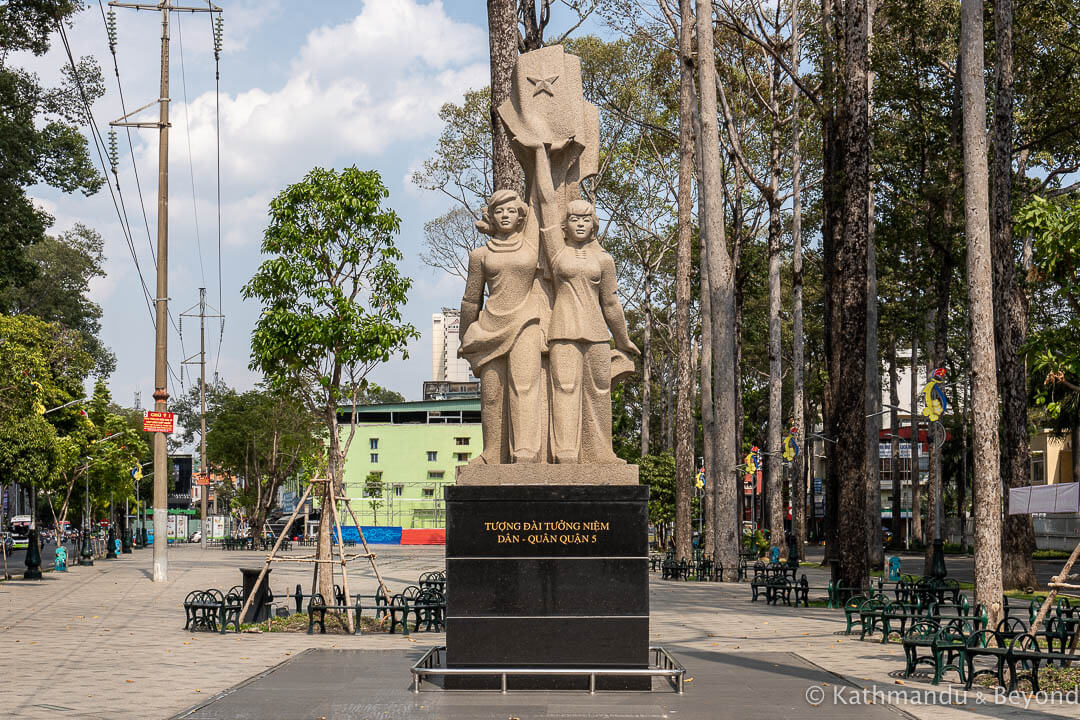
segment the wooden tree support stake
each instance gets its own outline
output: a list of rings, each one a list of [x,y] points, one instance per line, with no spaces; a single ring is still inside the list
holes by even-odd
[[[254,589],[245,602],[241,610],[239,622],[242,622],[251,605],[252,601],[255,596],[255,592],[260,586],[270,566],[270,563],[278,551],[283,540],[287,535],[301,507],[303,507],[310,493],[311,485],[308,485],[285,525],[282,532],[276,540],[269,556],[254,585]]]
[[[1080,543],[1078,543],[1067,560],[1060,574],[1052,578],[1048,586],[1050,590],[1029,630],[1031,635],[1035,636],[1047,613],[1054,603],[1058,592],[1058,588],[1080,589],[1080,586],[1063,583],[1062,579],[1070,578],[1070,571],[1080,555]],[[1071,641],[1069,649],[1070,654],[1075,654],[1078,635],[1074,634]]]

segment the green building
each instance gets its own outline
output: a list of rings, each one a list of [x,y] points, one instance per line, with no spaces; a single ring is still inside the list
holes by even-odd
[[[466,398],[364,406],[356,408],[355,435],[346,460],[344,471],[345,492],[362,525],[399,526],[406,528],[444,528],[443,486],[455,482],[456,467],[467,462],[482,451],[479,398]],[[339,410],[342,440],[346,440],[352,428],[352,406],[342,406]],[[368,493],[367,477],[375,472],[381,482],[381,492]],[[351,524],[351,518],[341,522]]]

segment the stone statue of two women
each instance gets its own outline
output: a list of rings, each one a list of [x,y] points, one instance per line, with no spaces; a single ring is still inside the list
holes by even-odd
[[[598,118],[596,108],[582,99],[579,59],[554,46],[522,55],[514,72],[511,98],[498,109],[525,174],[528,205],[511,189],[493,193],[477,227],[491,239],[470,254],[467,284],[461,307],[461,355],[468,359],[481,384],[484,451],[472,462],[492,464],[519,463],[622,463],[611,448],[611,382],[633,371],[633,356],[640,353],[629,337],[617,290],[614,261],[597,240],[598,224],[594,206],[580,197],[579,180],[596,172],[598,149]]]

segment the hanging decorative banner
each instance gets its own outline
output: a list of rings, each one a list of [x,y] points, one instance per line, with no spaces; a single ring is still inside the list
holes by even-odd
[[[800,449],[797,442],[798,430],[797,426],[790,427],[789,435],[784,439],[783,446],[783,457],[786,462],[791,462],[799,455]]]
[[[705,485],[705,472],[703,468],[697,473],[696,480],[696,487],[699,489],[704,489]]]
[[[143,432],[155,432],[172,433],[174,430],[174,414],[169,412],[149,411],[145,411],[143,421]]]
[[[946,411],[948,406],[948,400],[939,384],[946,380],[946,370],[942,366],[934,371],[930,380],[923,388],[925,406],[921,413],[932,422],[936,422]]]

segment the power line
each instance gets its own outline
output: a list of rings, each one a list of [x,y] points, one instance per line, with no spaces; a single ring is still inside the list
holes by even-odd
[[[116,51],[117,46],[115,13],[111,7],[107,18],[103,7],[102,0],[98,0],[99,8],[104,22],[114,66],[114,70],[122,112],[127,115],[126,106],[118,66]],[[148,223],[148,216],[146,212],[142,190],[133,148],[130,127],[126,127],[126,134],[141,211],[146,231],[146,237],[152,260],[156,267],[156,255]]]
[[[128,117],[118,66],[118,59],[116,54],[117,40],[116,17],[112,7],[106,15],[101,0],[98,0],[99,10],[102,15],[105,26],[108,42],[113,61],[119,96],[124,117]],[[131,136],[130,125],[124,125],[125,128],[141,211],[144,221],[148,246],[155,268],[157,263],[156,255],[148,224],[148,216],[146,212]],[[181,332],[171,309],[167,308],[167,316],[180,341],[182,354],[186,356]],[[117,188],[122,208],[124,205],[123,197],[115,167],[115,158],[113,164]],[[152,302],[152,298],[143,279],[144,292],[147,296],[148,301]],[[127,232],[132,235],[129,223]],[[179,380],[183,389],[182,375]],[[135,253],[132,242],[132,253]],[[138,267],[138,261],[136,257],[135,262]],[[124,211],[126,216],[126,207]]]
[[[90,130],[95,150],[99,159],[121,227],[125,242],[133,259],[141,285],[152,327],[157,327],[151,304],[153,296],[148,289],[134,245],[121,189],[117,177],[115,192],[112,183],[108,177],[109,171],[105,164],[103,150],[106,146],[98,128],[82,83],[82,79],[78,71],[67,35],[62,23],[58,21],[57,26],[73,74]],[[167,362],[167,368],[172,377],[178,379],[171,365]],[[173,318],[173,327],[177,327]]]
[[[86,116],[96,153],[99,159],[112,201],[120,222],[122,233],[135,264],[146,303],[152,326],[155,325],[153,314],[150,303],[152,296],[149,291],[142,272],[130,233],[130,226],[127,220],[126,211],[122,209],[116,196],[121,195],[118,183],[114,193],[113,183],[109,180],[109,171],[104,160],[104,155],[102,150],[105,146],[93,116],[91,108],[62,22],[58,20],[56,24],[65,50]]]
[[[205,287],[205,273],[198,219],[196,189],[194,177],[191,147],[189,109],[189,103],[186,85],[186,73],[184,60],[182,36],[182,22],[178,15],[176,20],[181,72],[182,86],[184,102],[185,128],[189,169],[189,176],[192,190],[193,220],[197,250],[202,281]]]
[[[223,18],[220,14],[215,18],[211,17],[211,28],[214,44],[215,72],[215,129],[216,151],[216,199],[217,221],[217,261],[219,300],[218,311],[221,316],[219,323],[219,336],[215,355],[214,376],[217,377],[223,341],[224,323],[222,270],[221,236],[221,154],[220,131],[220,58],[223,36]]]

